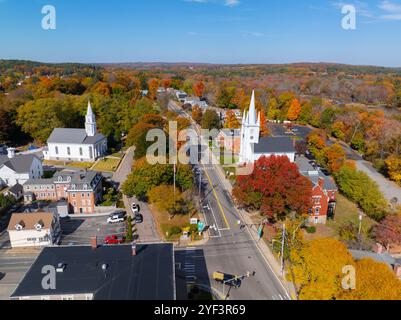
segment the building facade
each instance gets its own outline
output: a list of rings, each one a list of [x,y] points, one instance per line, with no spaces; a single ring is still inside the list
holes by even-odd
[[[43,175],[43,168],[41,160],[37,156],[33,155],[15,155],[15,148],[8,148],[8,155],[0,155],[0,186],[5,186],[12,187],[18,184],[22,185],[30,179],[40,179]]]
[[[37,247],[50,246],[56,244],[60,241],[61,231],[58,215],[47,212],[41,212],[39,213],[16,213],[12,215],[8,227],[8,232],[11,245],[12,248],[21,247]]]
[[[23,186],[24,190],[24,199],[26,203],[29,203],[36,200],[41,200],[58,201],[63,200],[67,201],[69,214],[91,214],[95,212],[96,204],[102,201],[102,177],[99,173],[90,171],[86,172],[74,172],[65,170],[55,174],[53,178],[49,179],[37,179],[30,180]]]
[[[88,107],[85,119],[85,129],[79,129],[57,128],[53,131],[47,142],[47,148],[43,151],[45,160],[67,161],[93,162],[107,153],[107,140],[105,136],[97,132],[97,128],[96,119],[91,106],[90,102],[88,102]]]

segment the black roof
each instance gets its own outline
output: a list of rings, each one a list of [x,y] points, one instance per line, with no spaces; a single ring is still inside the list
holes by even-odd
[[[141,244],[136,247],[137,255],[133,257],[131,245],[100,246],[96,250],[88,246],[50,247],[45,247],[10,298],[22,297],[85,294],[94,293],[94,300],[175,300],[175,281],[173,244],[165,243],[161,244]],[[41,282],[43,278],[42,269],[44,265],[50,265],[56,268],[59,263],[64,263],[66,267],[62,273],[56,273],[56,289],[48,291],[42,288]],[[107,272],[102,271],[103,264],[107,264]]]
[[[259,142],[258,144],[254,144],[254,151],[256,154],[271,153],[295,153],[295,149],[294,144],[291,138],[287,137],[262,137]]]

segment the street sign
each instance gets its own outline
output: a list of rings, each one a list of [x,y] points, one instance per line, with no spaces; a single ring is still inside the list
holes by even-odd
[[[205,227],[205,226],[204,222],[200,221],[198,223],[198,230],[199,232],[203,232],[203,231]]]
[[[191,218],[190,220],[190,224],[193,225],[197,225],[198,223],[198,219],[196,218]]]
[[[264,226],[262,223],[259,227],[258,232],[258,233],[260,240],[263,236],[263,232]]]

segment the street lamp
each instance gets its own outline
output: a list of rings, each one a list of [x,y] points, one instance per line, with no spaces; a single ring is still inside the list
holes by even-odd
[[[361,233],[362,223],[363,217],[362,213],[360,213],[359,216],[359,225],[358,234],[360,237]]]

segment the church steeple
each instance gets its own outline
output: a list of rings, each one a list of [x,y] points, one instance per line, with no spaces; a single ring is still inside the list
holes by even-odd
[[[86,134],[91,137],[95,136],[97,131],[96,120],[95,116],[92,109],[90,101],[88,101],[88,106],[87,110],[85,126]]]

